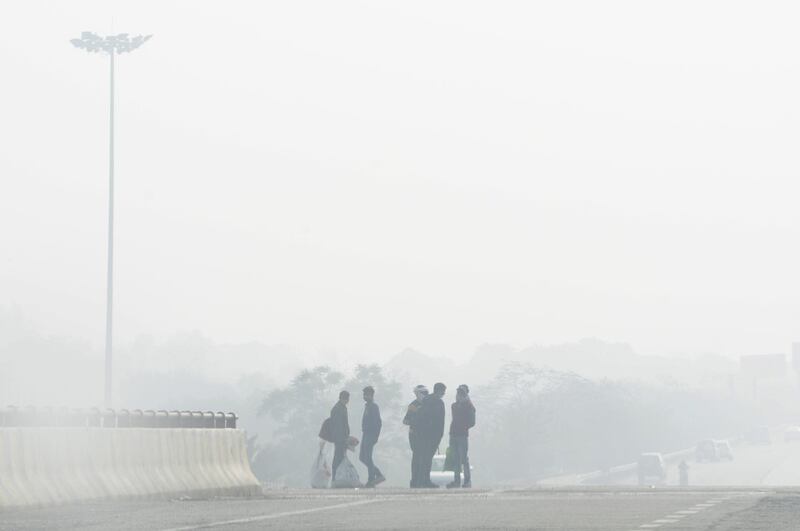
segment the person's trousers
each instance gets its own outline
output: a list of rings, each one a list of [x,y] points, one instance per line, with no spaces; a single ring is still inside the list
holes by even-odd
[[[337,469],[344,459],[347,447],[347,443],[343,442],[341,443],[334,443],[334,454],[332,464],[332,480],[335,480],[336,476]]]
[[[373,456],[373,450],[377,441],[372,441],[364,437],[361,444],[359,456],[360,461],[367,467],[368,473],[368,482],[374,481],[378,476],[382,475],[379,469],[374,465]]]
[[[463,467],[464,481],[466,483],[471,483],[471,473],[468,454],[469,446],[469,439],[467,435],[452,435],[450,443],[453,452],[455,452],[455,460],[454,479],[456,484],[461,484],[461,477],[462,469]]]
[[[412,451],[411,470],[411,481],[410,485],[412,488],[422,486],[421,479],[424,474],[424,451],[422,442],[419,438],[411,434],[409,436],[409,443]]]
[[[422,445],[421,453],[422,453],[421,459],[419,481],[419,486],[426,487],[432,483],[431,478],[432,462],[438,448],[438,443],[431,443],[426,441]]]

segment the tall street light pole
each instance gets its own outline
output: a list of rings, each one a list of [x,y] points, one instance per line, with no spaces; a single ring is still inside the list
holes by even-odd
[[[76,47],[91,53],[105,53],[109,55],[110,71],[109,144],[109,189],[107,283],[105,354],[105,384],[104,399],[105,407],[110,408],[112,404],[112,337],[113,297],[113,235],[114,213],[114,69],[115,55],[134,51],[153,36],[151,35],[129,38],[128,34],[121,34],[103,37],[91,32],[82,32],[81,37],[70,41]]]

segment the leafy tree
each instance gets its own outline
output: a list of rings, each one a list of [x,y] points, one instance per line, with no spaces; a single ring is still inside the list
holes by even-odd
[[[328,415],[327,411],[335,402],[345,375],[326,366],[320,366],[312,369],[304,370],[294,377],[288,386],[274,390],[263,401],[258,412],[259,416],[267,417],[272,425],[272,436],[264,443],[252,442],[251,447],[251,461],[255,474],[263,481],[299,486],[307,484],[308,478],[308,468],[318,444],[318,431],[322,422]]]
[[[650,451],[669,452],[691,447],[700,439],[725,437],[742,432],[750,421],[741,405],[733,403],[728,398],[699,390],[603,380],[591,381],[575,374],[554,371],[517,363],[504,366],[491,384],[472,393],[478,409],[478,424],[471,437],[473,459],[485,481],[534,480],[543,476],[597,470],[635,461],[640,453]]]
[[[309,467],[319,447],[318,434],[321,424],[338,398],[339,391],[346,388],[351,394],[349,409],[351,432],[360,439],[361,390],[369,384],[376,389],[376,401],[380,404],[384,423],[381,440],[376,449],[376,460],[379,465],[387,464],[383,471],[389,478],[391,467],[390,460],[380,461],[390,455],[396,461],[403,439],[399,434],[404,430],[401,423],[400,384],[386,378],[378,365],[358,365],[347,380],[345,375],[327,366],[321,366],[302,371],[294,377],[288,386],[274,390],[264,399],[259,409],[259,415],[271,423],[271,435],[265,442],[251,441],[251,462],[255,473],[262,481],[291,486],[307,487]],[[350,459],[356,463],[357,455],[349,454]]]
[[[529,484],[541,477],[558,474],[586,472],[635,461],[640,453],[650,451],[668,452],[690,447],[701,439],[723,437],[742,432],[752,420],[740,405],[714,393],[671,386],[649,386],[625,381],[589,380],[577,375],[514,362],[501,368],[491,384],[477,388],[471,393],[477,409],[477,425],[471,436],[471,454],[476,480],[483,484],[514,482]],[[352,434],[360,437],[361,391],[366,385],[374,386],[383,419],[381,439],[375,450],[376,463],[387,477],[389,484],[400,485],[407,483],[410,457],[406,427],[401,424],[405,403],[399,383],[386,377],[378,365],[359,365],[347,376],[326,366],[301,371],[287,386],[272,391],[262,403],[258,413],[269,423],[269,437],[263,442],[250,440],[253,469],[262,481],[291,486],[307,487],[309,467],[318,448],[318,431],[342,388],[351,391],[350,422]],[[356,455],[348,455],[363,474]]]

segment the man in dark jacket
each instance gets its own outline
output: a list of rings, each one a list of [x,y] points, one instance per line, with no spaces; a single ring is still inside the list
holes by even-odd
[[[419,481],[419,486],[423,488],[439,488],[430,479],[433,458],[444,434],[445,414],[445,406],[442,399],[446,390],[446,385],[440,382],[434,385],[433,393],[425,399],[419,413],[419,427],[421,434],[423,453]]]
[[[379,469],[374,465],[373,458],[373,449],[379,438],[382,425],[379,407],[374,401],[374,396],[375,392],[373,387],[368,386],[363,389],[363,396],[365,403],[364,411],[362,419],[362,438],[359,459],[367,468],[368,472],[368,480],[364,487],[372,488],[386,479]]]
[[[336,479],[336,472],[338,467],[344,459],[350,434],[347,405],[349,401],[350,395],[348,391],[344,390],[339,393],[339,399],[332,409],[330,414],[331,430],[332,439],[334,444],[334,455],[332,465],[332,480]]]
[[[454,481],[446,486],[449,488],[471,488],[471,473],[468,455],[469,430],[475,426],[475,408],[469,397],[469,387],[463,383],[457,389],[456,401],[451,405],[450,445],[451,451],[455,452],[455,460]],[[462,466],[464,474],[464,484],[461,483],[461,476]]]
[[[414,389],[415,400],[410,403],[402,423],[409,426],[409,442],[412,453],[411,470],[411,477],[410,488],[417,488],[421,486],[419,480],[421,473],[424,453],[421,439],[418,419],[420,410],[424,400],[428,395],[428,389],[423,385],[417,385]]]

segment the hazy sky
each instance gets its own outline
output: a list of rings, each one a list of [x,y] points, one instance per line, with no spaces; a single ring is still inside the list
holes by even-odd
[[[783,351],[800,335],[798,144],[800,140],[800,10],[794,2],[302,2],[39,2],[3,2],[0,26],[0,306],[16,305],[48,332],[86,339],[101,348],[104,330],[107,176],[108,59],[74,49],[68,41],[84,31],[155,34],[145,46],[117,62],[116,332],[121,343],[145,333],[164,338],[182,330],[199,330],[218,341],[259,341],[384,355],[406,346],[453,356],[466,356],[481,342],[546,343],[593,337],[630,342],[641,352],[709,351],[737,354]]]

